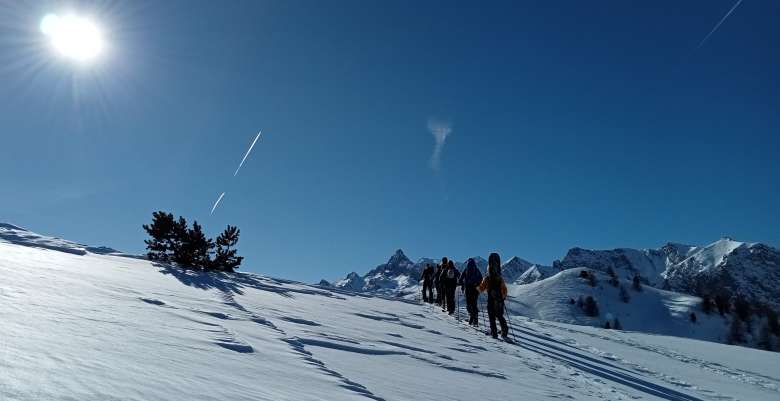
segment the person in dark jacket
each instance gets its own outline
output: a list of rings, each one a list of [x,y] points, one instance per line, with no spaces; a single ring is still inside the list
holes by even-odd
[[[488,260],[488,264],[487,277],[484,278],[478,288],[480,292],[487,292],[487,309],[490,325],[490,333],[493,338],[497,338],[497,333],[496,320],[498,320],[501,326],[501,331],[502,337],[506,340],[508,337],[508,328],[507,323],[504,317],[504,304],[507,294],[507,287],[501,275],[500,256],[496,253],[491,253]]]
[[[455,297],[459,279],[460,273],[455,266],[453,261],[450,260],[445,271],[444,278],[447,311],[450,316],[454,313],[456,308]]]
[[[442,311],[445,311],[447,307],[446,301],[447,301],[446,297],[445,278],[446,271],[448,267],[448,259],[445,257],[443,257],[441,263],[441,268],[438,272],[437,276],[438,278],[438,282],[437,293],[441,295],[436,296],[440,301],[440,306],[442,307]]]
[[[422,296],[423,302],[428,303],[433,302],[433,288],[432,290],[433,282],[433,278],[434,272],[433,267],[428,263],[422,273],[422,279],[423,283],[422,290]]]
[[[442,267],[440,263],[436,268],[436,269],[433,275],[433,286],[436,291],[435,304],[441,306],[443,299],[443,292],[441,287],[440,274],[441,276]]]
[[[479,314],[478,303],[479,292],[478,287],[482,281],[483,277],[476,263],[473,259],[468,259],[466,266],[460,277],[459,283],[463,289],[465,297],[467,310],[469,314],[469,324],[473,326],[477,326],[479,321],[478,314]]]

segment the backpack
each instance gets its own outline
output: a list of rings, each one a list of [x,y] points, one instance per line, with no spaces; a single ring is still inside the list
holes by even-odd
[[[454,279],[455,277],[455,273],[454,269],[448,269],[447,272],[447,278],[450,279]]]
[[[488,288],[488,298],[494,302],[501,302],[503,305],[503,299],[501,289],[501,284],[504,279],[498,278],[489,277]]]
[[[467,285],[478,285],[482,280],[482,275],[478,268],[472,268],[465,270],[464,275],[463,282]]]

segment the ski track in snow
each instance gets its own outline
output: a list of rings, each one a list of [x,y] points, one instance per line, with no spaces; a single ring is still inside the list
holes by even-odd
[[[650,346],[634,340],[620,338],[614,336],[610,337],[571,328],[566,328],[553,324],[538,321],[535,323],[541,327],[552,328],[580,335],[584,335],[608,341],[624,344],[633,348],[640,349],[688,364],[696,365],[697,367],[722,376],[745,383],[761,387],[770,391],[780,392],[780,379],[750,371],[727,367],[715,362],[706,361],[665,348]],[[697,387],[678,379],[644,367],[640,364],[623,359],[617,356],[593,347],[581,347],[576,348],[607,359],[614,360],[631,367],[639,372],[649,374],[676,386],[696,388]],[[576,341],[570,340],[566,344],[570,346],[578,345]],[[537,334],[525,332],[535,336]],[[561,342],[560,340],[547,340]]]

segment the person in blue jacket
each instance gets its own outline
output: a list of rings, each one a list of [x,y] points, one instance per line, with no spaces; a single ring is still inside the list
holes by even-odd
[[[477,266],[475,261],[470,258],[467,262],[465,268],[460,277],[459,283],[464,292],[467,310],[469,314],[469,324],[473,326],[477,326],[479,321],[478,317],[479,311],[477,303],[480,292],[478,288],[483,278],[482,274]]]

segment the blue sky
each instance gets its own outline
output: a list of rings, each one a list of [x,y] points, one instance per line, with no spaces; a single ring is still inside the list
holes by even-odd
[[[246,258],[242,269],[307,281],[366,271],[402,247],[411,258],[448,255],[459,259],[495,251],[545,264],[563,256],[568,248],[657,247],[668,241],[705,244],[725,236],[780,245],[779,135],[780,1],[745,1],[700,49],[697,45],[735,2],[720,0],[677,2],[572,1],[496,2],[235,1],[97,2],[0,2],[0,133],[0,220],[85,243],[108,245],[131,252],[143,252],[143,225],[159,208],[200,221],[213,236],[228,223],[241,227],[240,251]],[[37,25],[45,14],[66,9],[92,14],[108,34],[109,52],[88,69],[56,58],[45,45]],[[431,118],[450,123],[451,131],[444,144],[438,171],[430,167],[434,139],[427,127]],[[256,132],[265,132],[237,177],[232,174]],[[220,192],[228,192],[213,217],[208,213]]]

